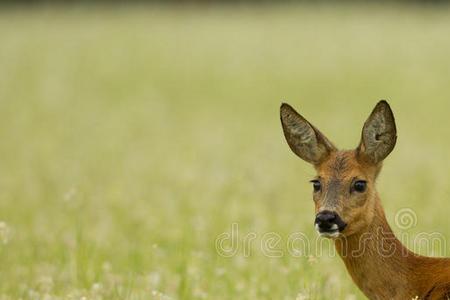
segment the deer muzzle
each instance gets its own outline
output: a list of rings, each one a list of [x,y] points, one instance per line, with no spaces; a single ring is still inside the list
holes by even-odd
[[[320,212],[316,215],[315,222],[315,229],[321,236],[334,238],[339,236],[340,233],[344,230],[347,225],[342,219],[336,212],[330,211],[325,210],[325,211]]]

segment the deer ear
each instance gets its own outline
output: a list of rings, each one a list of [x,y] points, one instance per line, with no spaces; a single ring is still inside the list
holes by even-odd
[[[289,105],[283,102],[280,109],[280,117],[285,137],[289,146],[294,153],[304,160],[315,165],[320,164],[332,152],[337,150],[329,140],[319,131]]]
[[[385,100],[381,100],[375,107],[364,125],[360,144],[357,149],[358,156],[370,163],[377,164],[387,157],[393,149],[396,143],[397,138],[395,121],[393,113],[389,105]]]

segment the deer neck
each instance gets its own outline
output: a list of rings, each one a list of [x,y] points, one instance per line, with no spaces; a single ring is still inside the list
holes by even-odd
[[[398,299],[411,296],[402,294],[406,290],[410,290],[411,283],[408,281],[409,275],[413,269],[413,258],[414,254],[404,247],[400,241],[395,236],[387,222],[384,211],[378,198],[373,221],[364,232],[354,234],[346,238],[335,239],[335,244],[337,251],[343,260],[353,280],[369,299]]]

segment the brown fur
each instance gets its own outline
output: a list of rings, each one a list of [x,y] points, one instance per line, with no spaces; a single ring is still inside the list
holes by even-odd
[[[353,280],[369,299],[375,299],[437,299],[450,299],[450,259],[426,257],[415,254],[404,247],[394,234],[387,222],[375,185],[376,179],[381,169],[382,160],[388,155],[395,145],[396,133],[393,115],[388,104],[382,100],[375,108],[364,127],[360,146],[354,150],[338,150],[308,122],[308,137],[315,133],[314,145],[301,145],[302,149],[295,146],[298,140],[293,141],[289,131],[290,127],[282,120],[286,138],[296,154],[303,158],[317,157],[317,161],[307,160],[313,164],[317,172],[317,179],[321,182],[322,190],[313,194],[316,214],[324,210],[336,212],[348,225],[335,240],[335,246]],[[350,191],[354,180],[363,180],[367,182],[366,192],[358,193]],[[291,107],[282,107],[282,111],[287,110],[292,115]],[[319,148],[316,156],[304,151],[314,151]],[[327,141],[322,146],[317,141]],[[302,116],[302,122],[307,122]]]

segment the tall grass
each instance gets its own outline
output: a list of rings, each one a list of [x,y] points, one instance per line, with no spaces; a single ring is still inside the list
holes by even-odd
[[[368,6],[345,6],[131,7],[108,9],[101,7],[42,8],[2,10],[0,18],[0,299],[362,299],[339,258],[311,253],[295,257],[286,251],[285,243],[291,233],[300,231],[313,240],[313,207],[308,180],[314,175],[313,169],[292,155],[283,138],[277,116],[281,100],[291,103],[343,149],[357,146],[363,122],[378,99],[388,98],[396,114],[399,136],[397,148],[387,160],[378,185],[390,222],[401,207],[412,207],[419,221],[410,233],[438,231],[450,239],[448,212],[450,205],[450,129],[449,125],[450,13],[446,7]],[[216,237],[231,230],[233,222],[239,226],[239,252],[230,258],[220,256],[215,247]],[[272,231],[283,239],[274,247],[283,253],[269,258],[259,244]],[[242,238],[253,232],[256,236],[248,256],[243,253]]]

